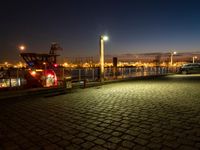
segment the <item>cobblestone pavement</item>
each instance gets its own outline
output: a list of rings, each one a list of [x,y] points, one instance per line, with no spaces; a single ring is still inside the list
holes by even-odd
[[[132,149],[136,150],[155,149],[162,149],[167,150],[174,149],[187,150],[200,149],[200,75],[193,76],[176,75],[161,78],[144,80],[137,80],[110,84],[99,87],[95,87],[86,89],[82,89],[65,95],[47,98],[32,98],[24,100],[12,100],[0,102],[0,149],[28,149],[32,150],[43,149],[65,149],[70,150],[79,149],[83,150],[86,149],[99,150],[114,149],[121,150]]]

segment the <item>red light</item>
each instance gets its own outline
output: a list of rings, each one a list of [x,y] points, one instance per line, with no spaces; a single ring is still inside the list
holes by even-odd
[[[58,67],[58,64],[54,64],[54,67]]]

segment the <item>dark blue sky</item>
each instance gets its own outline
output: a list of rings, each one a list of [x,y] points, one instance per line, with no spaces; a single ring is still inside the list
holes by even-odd
[[[65,50],[61,53],[67,56],[93,56],[98,54],[98,39],[100,34],[106,34],[110,36],[110,41],[106,43],[106,53],[109,54],[155,52],[166,52],[170,49],[176,49],[179,51],[200,51],[200,2],[197,0],[100,0],[78,0],[54,1],[54,2],[42,0],[11,1],[7,0],[7,2],[1,2],[0,9],[0,16],[1,20],[0,27],[0,61],[17,59],[17,46],[24,43],[27,47],[27,52],[48,52],[51,42],[58,42]]]

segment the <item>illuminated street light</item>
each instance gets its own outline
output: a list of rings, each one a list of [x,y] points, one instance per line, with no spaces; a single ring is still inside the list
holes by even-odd
[[[43,62],[44,68],[45,66],[44,70],[45,82],[45,87],[47,84],[47,80],[46,82],[47,79],[46,74],[47,76],[46,71],[47,67],[46,64],[47,66],[46,62]]]
[[[19,75],[20,61],[20,54],[19,57],[19,66],[17,68],[17,74],[16,72],[17,76],[16,78],[17,78],[18,87],[19,86],[21,85],[21,78],[20,80]],[[24,51],[26,48],[24,45],[20,45],[18,48],[18,49],[20,52],[20,53]],[[21,66],[22,68],[22,65]]]
[[[101,37],[100,35],[100,82],[104,82],[104,41],[107,41],[108,40],[108,36],[106,36],[102,35]]]
[[[24,51],[25,51],[26,47],[24,45],[20,45],[18,48],[18,49],[20,53]],[[20,62],[20,54],[19,56],[19,64]]]
[[[19,48],[20,51],[23,51],[27,48],[23,45],[20,45]]]
[[[103,36],[103,40],[106,41],[108,41],[109,37],[108,39],[108,36]]]
[[[171,57],[170,55],[171,60],[170,64],[172,67],[173,63],[173,55],[176,55],[177,53],[175,50],[174,52],[170,52]]]
[[[4,66],[7,67],[9,66],[9,63],[8,62],[4,62]]]
[[[192,59],[193,57],[193,63],[195,63],[195,59],[197,59],[197,56],[193,56]]]

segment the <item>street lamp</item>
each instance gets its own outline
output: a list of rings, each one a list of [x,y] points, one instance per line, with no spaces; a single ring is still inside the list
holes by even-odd
[[[8,62],[4,62],[4,63],[7,67],[8,63]]]
[[[19,87],[21,84],[21,79],[19,78],[19,74],[20,60],[20,54],[19,57],[19,66],[17,68],[17,83]],[[24,51],[26,48],[24,45],[20,45],[18,48],[20,52],[20,53]],[[21,67],[22,67],[22,66],[21,65]]]
[[[47,85],[47,81],[45,80],[47,80],[46,75],[47,77],[46,71],[47,67],[46,64],[47,66],[46,62],[43,62],[44,67],[44,71],[45,81],[45,87]]]
[[[19,48],[20,51],[23,51],[27,48],[23,45],[20,45]]]
[[[195,63],[195,59],[197,59],[197,56],[193,56],[192,59],[193,57],[193,63]]]
[[[176,55],[177,53],[175,50],[174,52],[170,52],[170,56],[171,54],[170,58],[171,60],[170,64],[172,67],[173,63],[173,55]]]
[[[19,53],[21,53],[25,51],[26,50],[26,46],[24,45],[19,45],[18,47]],[[19,69],[20,66],[21,68],[20,63],[20,58],[19,60],[19,66],[17,63]],[[19,54],[19,56],[20,56],[20,55]]]
[[[107,41],[108,40],[108,36],[103,35],[101,36],[100,37],[100,82],[104,82],[104,41]]]

